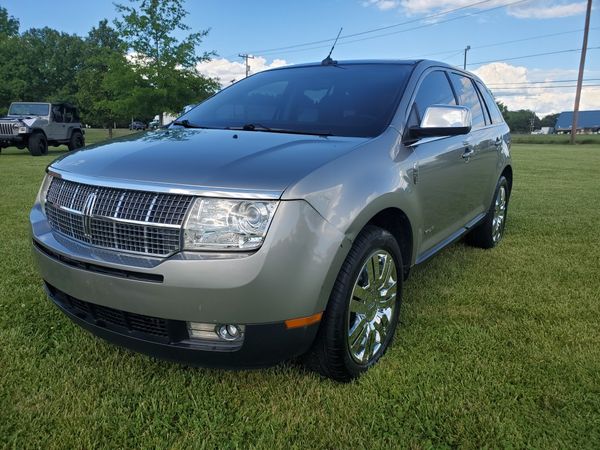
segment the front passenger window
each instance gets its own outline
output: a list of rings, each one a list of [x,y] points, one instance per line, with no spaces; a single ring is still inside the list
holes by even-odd
[[[422,82],[420,86],[411,111],[408,127],[419,126],[427,107],[434,105],[456,105],[456,101],[452,90],[446,75],[443,71],[435,71],[428,74]]]

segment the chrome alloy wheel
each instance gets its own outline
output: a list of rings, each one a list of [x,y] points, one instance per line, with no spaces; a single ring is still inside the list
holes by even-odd
[[[505,224],[507,204],[506,193],[506,186],[501,185],[498,190],[494,205],[494,214],[492,222],[492,238],[494,243],[497,244],[501,240],[504,229]]]
[[[362,365],[368,364],[378,353],[382,348],[391,329],[396,306],[397,288],[397,274],[395,262],[391,254],[384,250],[378,249],[369,256],[360,271],[352,291],[348,313],[347,343],[351,357],[358,363]]]

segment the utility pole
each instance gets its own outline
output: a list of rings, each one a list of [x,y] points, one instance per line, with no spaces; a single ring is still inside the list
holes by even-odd
[[[581,53],[579,71],[576,92],[573,115],[571,131],[570,142],[571,144],[575,144],[577,128],[577,125],[583,78],[587,47],[590,19],[592,4],[592,0],[587,0],[587,6],[584,33],[582,48]]]
[[[463,69],[466,70],[467,62],[467,52],[471,49],[470,45],[466,45],[468,46],[464,49],[464,60]]]
[[[249,59],[254,59],[254,56],[252,56],[248,54],[241,53],[241,54],[237,55],[241,58],[245,60],[245,76],[248,77],[250,72]]]

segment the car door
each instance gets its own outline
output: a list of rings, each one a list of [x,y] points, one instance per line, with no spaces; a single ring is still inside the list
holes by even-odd
[[[463,170],[465,183],[465,192],[464,201],[469,211],[464,224],[477,219],[488,210],[490,203],[489,190],[490,186],[495,187],[496,182],[493,178],[496,172],[495,168],[497,161],[497,150],[496,143],[497,131],[492,123],[487,109],[484,104],[472,78],[457,72],[450,72],[450,78],[460,105],[469,107],[472,115],[472,128],[466,140],[472,155],[464,160]]]
[[[52,105],[50,109],[50,119],[46,131],[47,138],[50,140],[62,140],[66,138],[64,136],[65,134],[64,111],[61,105]]]
[[[468,150],[468,135],[413,139],[408,130],[405,134],[405,142],[413,151],[413,179],[421,210],[421,226],[419,232],[419,259],[424,259],[435,251],[462,229],[468,219],[470,213],[469,208],[465,203],[465,198],[468,194],[470,184],[467,179],[464,171],[465,161],[464,155]],[[457,102],[445,70],[435,70],[425,74],[418,87],[410,112],[407,128],[419,125],[427,107],[434,105],[456,105]]]

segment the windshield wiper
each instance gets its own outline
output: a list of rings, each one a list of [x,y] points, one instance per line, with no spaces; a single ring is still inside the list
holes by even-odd
[[[171,122],[173,126],[174,125],[181,126],[185,128],[202,129],[215,129],[214,127],[210,127],[198,125],[190,123],[187,119],[183,119],[185,120]]]
[[[238,129],[239,130],[249,131],[266,132],[289,134],[316,135],[317,136],[333,136],[332,132],[324,131],[323,132],[311,131],[296,130],[277,128],[272,128],[256,123],[249,123],[239,127],[228,127],[228,129],[234,130]]]

